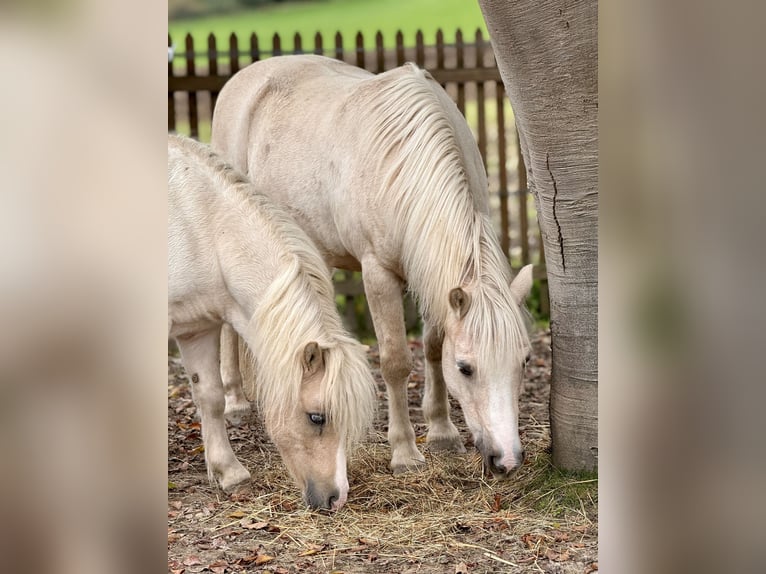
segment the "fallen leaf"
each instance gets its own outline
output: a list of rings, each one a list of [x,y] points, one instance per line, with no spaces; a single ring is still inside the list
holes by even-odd
[[[547,549],[545,553],[545,557],[550,560],[558,562],[570,560],[570,556],[568,551],[561,553],[556,552],[551,549]]]
[[[206,567],[216,574],[224,574],[229,565],[226,561],[222,560],[218,560],[210,564]]]
[[[177,485],[174,483],[170,481],[168,481],[168,489],[170,490],[177,489]]]
[[[363,537],[361,537],[358,539],[361,544],[364,544],[370,546],[378,546],[380,541],[372,539]]]
[[[252,518],[246,517],[240,521],[240,526],[246,529],[251,530],[260,530],[264,529],[268,527],[268,522],[254,522]]]
[[[258,555],[255,559],[255,564],[258,565],[264,564],[274,560],[274,557],[267,555],[263,554],[265,555]]]
[[[199,445],[191,450],[192,451],[189,451],[191,455],[195,455],[203,452],[204,450],[204,443],[203,445]]]
[[[456,565],[455,572],[455,574],[469,574],[467,566],[464,562],[461,562]]]
[[[590,574],[593,572],[597,572],[598,570],[598,562],[593,562],[587,566],[585,570],[585,574]]]
[[[495,493],[493,503],[491,507],[492,512],[499,512],[501,509],[501,496],[499,493]]]
[[[245,513],[242,511],[238,510],[231,513],[228,516],[232,518],[241,518],[245,516]]]
[[[168,505],[177,510],[180,510],[182,506],[182,502],[180,501],[171,501]]]
[[[201,565],[202,561],[198,556],[194,555],[190,555],[183,560],[183,564],[187,566]]]

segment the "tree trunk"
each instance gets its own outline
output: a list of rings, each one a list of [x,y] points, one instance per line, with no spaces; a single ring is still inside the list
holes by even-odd
[[[597,0],[478,0],[489,30],[497,61],[515,115],[524,160],[527,168],[529,188],[535,199],[544,245],[551,300],[552,364],[550,417],[554,465],[570,470],[595,469],[597,462],[597,404],[598,200],[598,149]]]

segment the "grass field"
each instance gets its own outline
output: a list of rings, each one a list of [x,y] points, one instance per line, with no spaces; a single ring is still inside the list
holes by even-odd
[[[336,32],[340,31],[344,39],[344,48],[351,48],[358,30],[364,34],[366,47],[374,46],[374,35],[379,29],[383,34],[385,46],[393,48],[397,29],[403,32],[406,45],[413,45],[416,31],[422,29],[426,45],[434,43],[436,30],[440,28],[445,32],[445,41],[452,42],[457,28],[472,36],[478,27],[486,34],[486,28],[477,2],[463,0],[320,0],[316,1],[278,3],[261,8],[238,11],[222,15],[172,21],[168,23],[168,30],[176,45],[181,45],[183,36],[191,32],[197,46],[202,47],[208,34],[212,32],[221,40],[233,32],[245,40],[254,31],[266,48],[275,32],[283,38],[283,47],[292,47],[292,36],[298,31],[304,39],[304,46],[312,45],[315,32],[323,34],[326,47],[330,45]]]

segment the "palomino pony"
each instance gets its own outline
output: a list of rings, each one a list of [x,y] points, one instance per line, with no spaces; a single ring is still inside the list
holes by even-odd
[[[405,334],[402,300],[405,285],[418,301],[425,324],[426,383],[422,409],[429,425],[427,440],[434,448],[465,452],[465,448],[449,415],[447,389],[459,402],[488,472],[505,478],[524,461],[518,429],[518,404],[524,365],[529,345],[522,304],[532,284],[531,267],[527,265],[512,282],[509,264],[499,246],[488,213],[488,184],[480,155],[469,127],[451,99],[428,73],[411,64],[377,75],[319,55],[273,57],[242,69],[228,81],[218,97],[213,122],[212,145],[249,176],[276,202],[286,208],[312,239],[330,266],[362,271],[365,291],[380,348],[382,373],[387,386],[389,405],[389,441],[392,449],[391,468],[397,473],[424,464],[409,417],[406,384],[412,365]]]
[[[227,492],[251,476],[237,459],[229,443],[224,418],[224,391],[219,370],[219,345],[222,323],[228,323],[244,339],[255,359],[259,379],[253,393],[263,412],[267,429],[303,493],[305,502],[312,508],[339,509],[347,499],[346,449],[371,425],[376,395],[364,347],[346,334],[338,314],[328,268],[306,234],[267,198],[257,192],[248,180],[219,159],[208,147],[187,138],[168,136],[169,263],[168,274],[169,335],[177,340],[201,417],[202,432],[209,475]]]

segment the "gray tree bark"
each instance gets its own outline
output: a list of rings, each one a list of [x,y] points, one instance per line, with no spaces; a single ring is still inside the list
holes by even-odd
[[[597,409],[598,199],[598,151],[597,0],[478,0],[488,27],[500,72],[516,118],[523,158],[527,167],[529,188],[535,199],[544,244],[551,302],[552,367],[550,417],[554,465],[570,470],[595,469],[597,462]]]

